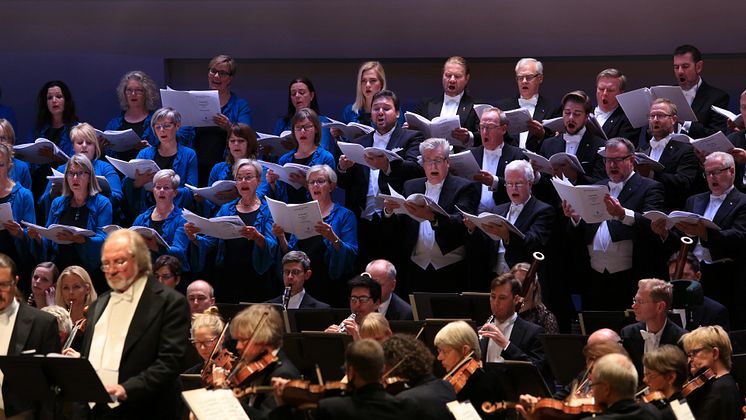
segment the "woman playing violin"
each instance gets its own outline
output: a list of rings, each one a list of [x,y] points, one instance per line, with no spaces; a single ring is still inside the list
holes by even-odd
[[[480,415],[484,415],[481,407],[483,402],[494,399],[497,394],[494,389],[493,381],[490,381],[486,373],[481,366],[481,353],[477,334],[471,326],[463,321],[456,321],[448,324],[439,331],[434,339],[434,343],[437,349],[437,358],[441,363],[447,374],[445,378],[454,386],[459,401],[469,400]]]
[[[300,377],[300,373],[281,349],[283,330],[283,322],[280,314],[273,306],[264,304],[255,304],[239,312],[230,323],[230,334],[236,341],[237,356],[241,359],[234,364],[234,369],[231,373],[231,381],[241,380],[237,387],[244,388],[251,386],[271,386],[271,378],[276,377],[295,379]],[[270,394],[255,394],[242,399],[242,405],[253,419],[256,414],[265,415],[277,405],[275,401]],[[260,322],[265,312],[264,321]]]
[[[207,379],[205,386],[214,386],[214,377],[218,375],[212,372],[223,372],[229,368],[224,365],[223,360],[218,363],[217,356],[222,355],[224,338],[220,338],[225,326],[225,325],[218,312],[216,307],[212,306],[202,313],[198,313],[193,316],[191,331],[191,341],[197,353],[200,357],[201,361],[194,366],[188,369],[185,373],[204,373],[203,379]],[[227,372],[222,375],[223,382],[227,377]],[[221,369],[214,369],[217,365]]]
[[[728,334],[719,326],[706,326],[698,328],[693,331],[682,336],[681,341],[689,361],[690,373],[695,376],[708,369],[715,375],[711,380],[703,380],[701,386],[695,388],[684,385],[687,400],[696,419],[742,419],[741,410],[743,401],[740,397],[736,381],[730,373],[732,348]]]
[[[674,400],[680,400],[684,398],[681,389],[688,376],[687,357],[679,347],[672,345],[664,345],[653,351],[645,354],[643,358],[644,372],[643,382],[649,387],[648,393],[641,398],[645,401],[652,404],[659,408],[664,419],[677,419],[670,407],[669,403]]]

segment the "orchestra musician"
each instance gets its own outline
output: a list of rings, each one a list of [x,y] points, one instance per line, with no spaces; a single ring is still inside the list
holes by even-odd
[[[364,273],[349,280],[347,284],[349,292],[349,303],[351,312],[351,316],[344,320],[341,324],[329,326],[325,331],[334,333],[343,332],[352,336],[354,340],[359,338],[359,327],[366,317],[371,313],[376,312],[381,301],[381,288],[380,284],[373,280],[368,273]]]
[[[670,402],[674,400],[680,401],[684,398],[681,389],[689,375],[686,355],[678,346],[666,344],[653,351],[646,353],[643,358],[644,371],[643,382],[648,386],[648,394],[643,396],[643,400],[652,404],[661,410],[662,417],[667,420],[677,420],[670,406]]]

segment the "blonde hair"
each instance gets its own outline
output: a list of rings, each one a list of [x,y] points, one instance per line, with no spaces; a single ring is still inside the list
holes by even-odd
[[[89,141],[93,144],[94,148],[94,155],[97,160],[101,157],[101,152],[100,145],[98,140],[98,136],[93,126],[87,123],[83,122],[73,127],[70,131],[70,138],[74,144],[76,137],[81,136]]]
[[[231,334],[234,338],[251,336],[255,344],[262,345],[270,345],[276,348],[280,347],[282,343],[282,337],[284,330],[282,319],[277,309],[271,305],[265,304],[255,304],[238,313],[231,322],[230,327]],[[266,313],[266,319],[258,330],[256,328],[261,318]]]
[[[72,191],[69,185],[67,174],[68,174],[73,166],[74,165],[81,167],[85,172],[89,174],[88,187],[88,196],[93,197],[101,191],[92,163],[85,155],[79,154],[74,154],[66,164],[65,172],[65,176],[63,180],[63,185],[62,196],[68,196],[72,195]]]
[[[0,117],[0,129],[1,127],[6,138],[7,143],[14,146],[16,138],[15,132],[11,123],[6,119]]]
[[[196,331],[201,328],[208,328],[212,334],[216,336],[220,335],[225,325],[225,324],[219,314],[217,307],[211,306],[202,313],[198,313],[193,316],[191,331],[192,337]]]
[[[361,86],[362,75],[367,71],[374,70],[377,74],[378,79],[381,81],[381,90],[386,90],[386,78],[384,69],[381,63],[377,61],[369,61],[362,64],[359,68],[356,81],[356,98],[351,109],[357,113],[364,106],[365,100]]]
[[[694,349],[704,347],[707,351],[717,347],[719,351],[719,360],[729,371],[732,366],[731,354],[732,356],[732,346],[728,335],[721,326],[714,326],[703,326],[683,335],[679,341],[683,346],[685,351],[688,352]]]
[[[84,305],[85,307],[98,298],[90,276],[88,272],[82,266],[72,265],[74,266],[69,266],[63,270],[57,279],[55,286],[55,304],[63,307],[67,307],[68,302],[64,302],[62,294],[62,282],[64,278],[70,275],[75,275],[81,279],[84,285],[88,286],[88,292],[85,299]]]
[[[389,337],[392,333],[389,323],[386,319],[384,315],[378,312],[372,312],[365,317],[359,329],[359,334],[361,338]]]
[[[460,350],[465,345],[474,352],[474,358],[478,360],[482,357],[477,334],[469,324],[464,321],[456,321],[448,324],[441,329],[435,336],[434,343],[436,347],[446,346],[455,349]]]

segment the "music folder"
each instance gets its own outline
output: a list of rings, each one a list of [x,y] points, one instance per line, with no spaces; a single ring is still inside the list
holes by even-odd
[[[112,402],[112,398],[106,391],[103,384],[88,360],[83,358],[75,358],[55,355],[53,356],[0,356],[0,368],[5,376],[5,381],[12,382],[14,391],[23,398],[35,401],[51,400],[55,398],[65,401],[85,403],[107,403]]]

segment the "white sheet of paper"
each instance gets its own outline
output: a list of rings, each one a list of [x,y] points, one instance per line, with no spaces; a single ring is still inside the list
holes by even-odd
[[[425,138],[443,138],[447,140],[451,143],[459,146],[463,146],[462,142],[456,139],[451,135],[452,131],[460,127],[460,121],[458,115],[449,117],[437,117],[430,120],[418,114],[410,112],[405,112],[405,119],[408,124],[410,129],[416,130],[421,132]]]
[[[13,147],[15,157],[28,163],[43,164],[55,162],[52,158],[45,157],[40,153],[42,149],[51,149],[53,155],[65,161],[69,161],[69,158],[58,146],[48,139],[42,138],[37,138],[33,143],[15,144]]]
[[[469,180],[473,180],[473,177],[481,171],[481,168],[471,151],[467,150],[449,156],[450,163],[449,168],[450,172],[458,176],[463,177]]]
[[[320,234],[316,230],[316,225],[323,220],[318,202],[314,200],[310,202],[298,204],[289,204],[268,198],[266,198],[267,203],[275,223],[283,228],[284,231],[295,235],[297,239],[306,239]]]
[[[555,118],[547,119],[542,121],[542,125],[552,131],[562,133],[566,131],[564,124],[563,117],[557,117]]]
[[[344,137],[351,140],[364,135],[370,133],[374,131],[373,127],[355,122],[354,121],[346,124],[344,123],[330,118],[330,122],[323,123],[321,127],[336,128],[342,131]]]
[[[489,104],[474,104],[473,107],[475,111],[475,112],[480,120],[483,113],[486,109],[493,107],[493,105]]]
[[[502,239],[498,236],[487,232],[484,228],[485,225],[492,223],[502,226],[503,225],[507,227],[509,231],[513,232],[521,238],[525,238],[525,235],[506,218],[498,214],[487,212],[483,212],[478,215],[475,215],[465,212],[457,207],[457,210],[462,213],[462,215],[476,225],[481,230],[492,239],[496,241]]]
[[[151,170],[154,174],[160,170],[155,161],[147,159],[133,159],[129,161],[125,161],[114,158],[110,156],[107,156],[107,160],[120,172],[125,175],[125,177],[132,179],[136,179],[136,171],[143,174]]]
[[[157,231],[149,227],[143,226],[131,226],[129,229],[138,233],[145,238],[148,239],[154,238],[157,244],[164,247],[170,251],[170,246],[162,237]]]
[[[12,210],[11,203],[7,202],[0,204],[0,231],[5,229],[3,225],[7,222],[14,220]]]
[[[653,171],[661,171],[664,169],[664,165],[654,160],[646,154],[642,152],[635,152],[635,159],[637,165],[645,165],[650,166]]]
[[[266,168],[271,170],[278,175],[280,180],[297,189],[301,188],[304,184],[293,181],[289,176],[294,173],[303,178],[304,179],[310,167],[303,165],[291,163],[286,163],[285,165],[281,165],[274,163],[261,160],[257,161]]]
[[[342,153],[349,159],[357,163],[370,167],[371,169],[375,169],[368,165],[364,157],[367,152],[374,155],[384,155],[388,158],[389,162],[396,160],[403,160],[397,153],[389,150],[372,147],[363,147],[361,144],[338,141],[337,143]]]
[[[604,201],[604,197],[609,193],[609,189],[607,185],[585,185],[575,186],[565,179],[554,177],[551,181],[561,199],[566,200],[577,214],[587,223],[599,223],[603,221],[612,219],[606,208]]]
[[[650,90],[654,96],[654,99],[664,98],[668,99],[676,105],[677,109],[678,119],[681,121],[697,121],[696,115],[687,100],[680,86],[659,85],[651,87]]]
[[[218,194],[223,192],[236,191],[236,182],[229,180],[218,180],[213,183],[212,186],[199,188],[186,183],[185,186],[195,193],[214,203],[222,205],[232,200],[229,199],[221,199]]]
[[[462,402],[457,401],[453,401],[446,404],[447,408],[455,418],[457,420],[481,420],[481,418],[471,402],[467,400]]]
[[[677,107],[679,121],[697,121],[696,116],[683,94],[683,92],[679,86],[655,86],[650,88],[645,87],[638,89],[622,93],[617,95],[617,99],[625,114],[634,128],[646,127],[648,124],[648,117],[652,103],[655,99],[662,98],[670,99]]]
[[[716,151],[725,152],[732,150],[734,146],[728,138],[724,135],[722,131],[719,131],[709,136],[699,139],[691,140],[691,143],[694,148],[706,155]]]
[[[188,210],[184,209],[181,215],[189,222],[200,228],[200,233],[213,237],[226,240],[241,238],[240,231],[245,225],[239,216],[224,216],[207,219],[193,213]]]
[[[713,111],[731,120],[735,124],[741,127],[745,126],[744,125],[743,115],[741,114],[736,115],[736,114],[726,109],[722,108],[712,105],[711,108]]]
[[[208,390],[203,388],[186,391],[182,391],[182,396],[197,420],[249,420],[248,416],[245,412],[240,404],[238,399],[233,396],[231,389],[224,389]]]
[[[528,123],[532,120],[532,116],[528,109],[524,108],[520,108],[512,110],[502,112],[504,117],[508,123],[508,133],[512,135],[518,134],[524,131],[528,131]]]
[[[142,141],[132,129],[122,130],[110,130],[102,131],[95,129],[98,135],[105,138],[110,143],[109,148],[114,151],[119,152],[129,151]]]
[[[184,126],[202,127],[213,126],[217,126],[212,119],[221,112],[218,90],[194,91],[181,91],[168,89],[160,89],[162,107],[171,107],[180,113],[182,118],[181,123]]]
[[[405,197],[394,190],[389,183],[390,194],[378,194],[377,198],[385,200],[390,200],[397,203],[401,206],[393,211],[396,214],[405,214],[417,221],[421,222],[425,220],[410,213],[406,210],[405,203],[408,202],[421,206],[427,206],[434,212],[445,216],[449,216],[449,214],[433,200],[420,193],[415,193],[405,198]]]
[[[87,229],[83,229],[73,226],[57,224],[53,224],[46,228],[42,226],[30,223],[22,220],[21,224],[38,231],[41,236],[59,244],[71,244],[73,241],[62,241],[57,239],[57,234],[67,231],[87,237],[95,236],[95,232]]]
[[[670,402],[670,406],[677,420],[696,420],[688,404],[685,400],[681,402],[675,399]]]
[[[257,133],[257,138],[262,154],[267,155],[281,156],[292,150],[295,146],[295,144],[291,138],[287,135],[276,136],[274,135],[262,133]]]

